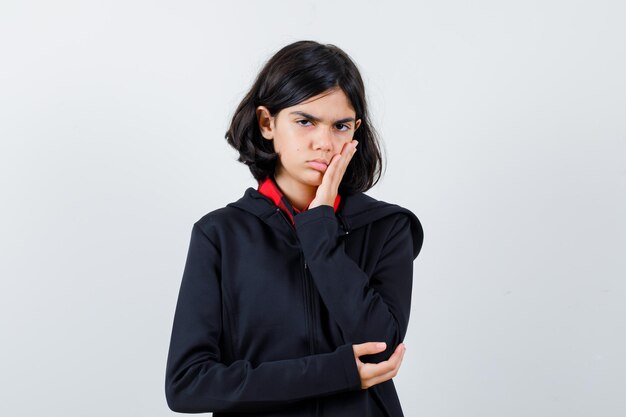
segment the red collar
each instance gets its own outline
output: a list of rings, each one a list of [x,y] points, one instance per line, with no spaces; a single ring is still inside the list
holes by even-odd
[[[280,208],[287,216],[290,219],[292,224],[295,224],[294,219],[295,215],[301,212],[300,210],[292,206],[284,194],[278,187],[275,181],[272,177],[268,177],[259,182],[258,190],[259,192],[272,200],[276,206]],[[337,212],[341,199],[340,195],[337,193],[334,204],[334,212]]]

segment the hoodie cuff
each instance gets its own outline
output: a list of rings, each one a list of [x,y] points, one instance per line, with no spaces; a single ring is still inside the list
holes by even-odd
[[[361,379],[359,374],[357,365],[352,344],[348,343],[341,346],[337,348],[337,352],[340,358],[344,371],[348,388],[350,391],[357,390],[361,389]]]
[[[326,254],[336,246],[339,234],[339,224],[334,212],[333,206],[321,205],[300,213],[294,217],[294,223],[297,235],[308,262],[312,262],[320,257],[325,258]]]
[[[308,223],[314,221],[325,220],[331,220],[336,222],[335,212],[333,207],[328,205],[321,205],[313,208],[309,209],[299,213],[294,217],[294,222],[296,227],[302,226]]]

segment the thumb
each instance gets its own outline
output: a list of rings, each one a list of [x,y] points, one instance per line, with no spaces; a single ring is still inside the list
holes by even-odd
[[[363,355],[372,354],[384,351],[386,347],[386,342],[368,342],[360,344],[354,344],[354,351],[356,356],[359,357]]]

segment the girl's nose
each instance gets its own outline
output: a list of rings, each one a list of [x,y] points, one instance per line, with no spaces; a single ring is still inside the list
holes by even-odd
[[[324,151],[331,151],[333,147],[333,132],[328,128],[321,128],[316,136],[314,145],[316,149],[320,149]]]

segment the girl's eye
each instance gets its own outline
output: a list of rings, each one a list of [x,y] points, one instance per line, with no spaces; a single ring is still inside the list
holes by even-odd
[[[350,129],[351,128],[347,125],[342,123],[339,123],[335,125],[340,131],[346,131]],[[309,126],[311,122],[309,121],[311,120],[304,119],[302,119],[300,120],[295,121],[302,126]]]

